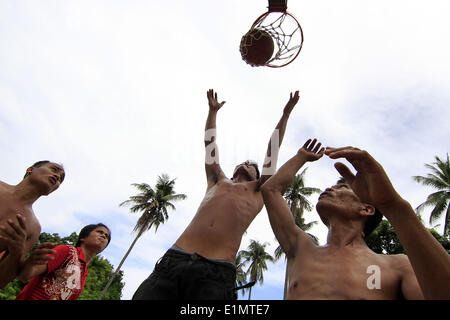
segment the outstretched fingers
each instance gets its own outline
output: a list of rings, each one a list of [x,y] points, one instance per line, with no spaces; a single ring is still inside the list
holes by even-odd
[[[316,138],[312,139],[308,139],[303,146],[299,151],[299,153],[301,153],[306,156],[307,161],[315,161],[319,159],[323,156],[325,150],[320,142],[318,142]]]
[[[303,148],[308,149],[308,147],[312,140],[310,139],[308,139],[303,146]]]
[[[319,142],[315,147],[313,150],[314,153],[318,153],[319,150],[323,151],[324,149],[325,148],[320,149],[320,148],[322,144]]]
[[[348,161],[354,166],[356,170],[360,170],[360,162],[368,159],[368,154],[366,151],[358,149],[359,148],[352,147],[348,146],[350,147],[335,148],[327,147],[325,151],[325,154],[329,156],[330,158],[335,159],[340,158],[344,158]]]
[[[302,147],[309,151],[315,153],[324,153],[325,149],[320,147],[322,146],[321,142],[317,143],[317,139],[316,138],[312,139],[314,140],[308,139]]]
[[[293,96],[291,92],[290,95],[290,100],[295,103],[297,103],[299,99],[299,91],[295,91],[294,95]]]
[[[216,92],[215,93],[213,89],[209,89],[207,92],[207,96],[210,109],[211,110],[218,111],[225,103],[225,101],[223,101],[219,103],[218,100],[218,96]]]
[[[333,159],[340,158],[346,158],[346,156],[356,155],[360,153],[361,151],[360,149],[352,147],[353,146],[348,146],[344,147],[337,148],[331,147],[327,147],[325,151],[325,154],[329,156],[329,157]]]

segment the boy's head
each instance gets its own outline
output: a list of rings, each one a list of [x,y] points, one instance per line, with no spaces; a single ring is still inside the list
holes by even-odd
[[[64,181],[65,177],[65,170],[61,164],[54,163],[47,160],[43,160],[35,163],[27,169],[25,174],[22,180],[29,179],[29,182],[37,187],[43,195],[47,195],[59,188],[60,184]]]

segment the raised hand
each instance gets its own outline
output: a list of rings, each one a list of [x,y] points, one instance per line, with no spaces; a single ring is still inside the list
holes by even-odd
[[[290,98],[285,107],[283,111],[283,113],[289,115],[299,100],[299,91],[295,91],[294,95],[293,96],[291,92],[290,94]]]
[[[335,163],[335,167],[342,176],[351,187],[357,196],[364,202],[369,203],[381,210],[384,207],[388,206],[400,197],[392,185],[382,166],[366,151],[356,148],[348,146],[348,147],[337,148],[327,147],[324,153],[333,159],[344,158],[358,171],[355,176],[347,166],[340,162]]]
[[[301,149],[299,149],[298,154],[300,156],[306,161],[311,161],[309,162],[315,161],[319,159],[323,156],[324,152],[324,148],[319,148],[321,147],[321,143],[319,142],[316,146],[317,140],[318,139],[308,139],[305,143]]]
[[[25,248],[27,236],[25,221],[26,219],[22,215],[18,214],[16,216],[17,222],[13,221],[13,219],[8,219],[6,225],[0,226],[0,239],[6,246],[8,250],[8,255],[19,257],[23,257],[25,253]]]
[[[225,103],[225,101],[220,102],[220,103],[218,102],[217,93],[215,93],[213,89],[209,89],[207,92],[207,96],[209,105],[210,112],[211,111],[217,112]]]

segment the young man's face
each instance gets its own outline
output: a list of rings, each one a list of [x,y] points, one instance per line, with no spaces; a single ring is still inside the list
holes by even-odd
[[[90,232],[89,235],[81,240],[83,244],[83,245],[91,247],[96,247],[97,253],[101,252],[105,249],[108,244],[109,240],[109,230],[103,226],[99,226]]]
[[[249,181],[256,180],[257,178],[257,173],[256,168],[252,165],[250,161],[245,161],[245,162],[237,166],[236,167],[233,174],[233,178],[237,176],[238,175],[245,175]]]
[[[53,162],[49,162],[42,165],[38,167],[31,167],[26,170],[29,174],[28,177],[32,183],[39,185],[42,190],[43,194],[47,195],[58,189],[60,185],[63,181],[65,176],[65,172],[62,166]]]

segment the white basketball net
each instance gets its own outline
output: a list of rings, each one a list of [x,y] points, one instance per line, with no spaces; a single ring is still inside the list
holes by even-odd
[[[254,29],[260,29],[269,33],[273,40],[275,45],[274,54],[265,64],[265,66],[274,67],[281,67],[286,65],[293,61],[298,55],[303,43],[303,33],[300,25],[292,15],[286,12],[268,12],[263,15],[254,23],[249,32]]]

